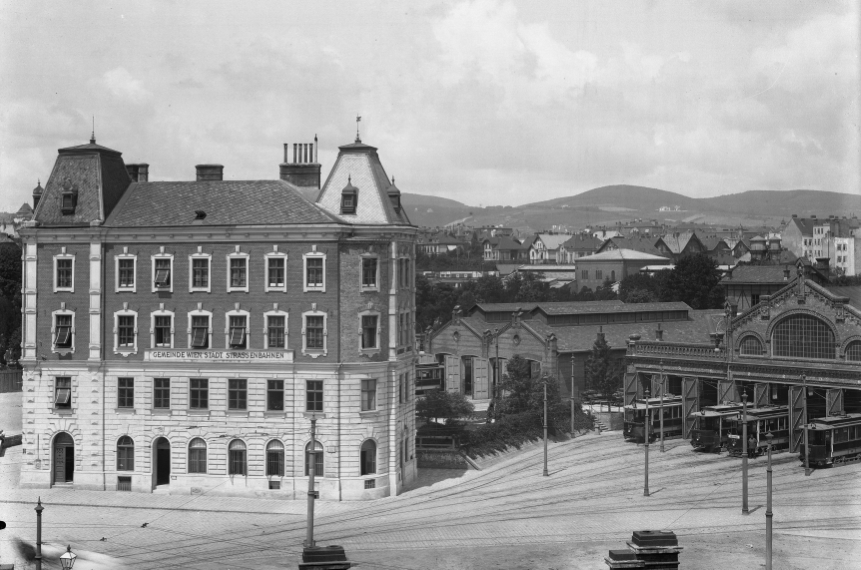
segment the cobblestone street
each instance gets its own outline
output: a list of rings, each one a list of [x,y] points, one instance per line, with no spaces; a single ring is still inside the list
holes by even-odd
[[[344,545],[350,559],[367,569],[505,568],[580,569],[604,568],[603,557],[609,548],[622,548],[634,529],[671,529],[685,548],[680,558],[683,568],[759,568],[764,562],[765,459],[751,461],[750,516],[741,515],[741,460],[692,452],[688,441],[674,440],[661,455],[656,444],[650,449],[650,497],[643,497],[643,447],[623,442],[617,431],[550,445],[549,478],[541,477],[542,449],[531,450],[483,471],[424,470],[412,489],[395,498],[369,502],[317,502],[317,542]],[[21,453],[16,446],[0,462],[4,501],[2,517],[7,523],[0,560],[25,567],[16,538],[32,545],[35,534],[34,502],[40,494],[45,505],[43,533],[47,558],[55,558],[67,543],[80,555],[78,568],[270,568],[296,567],[305,535],[305,502],[62,490],[11,490]],[[853,568],[861,555],[861,487],[861,464],[818,470],[807,479],[795,455],[784,453],[774,455],[775,569]]]

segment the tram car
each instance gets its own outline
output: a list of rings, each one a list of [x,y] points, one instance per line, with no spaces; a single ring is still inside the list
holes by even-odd
[[[832,416],[814,419],[808,426],[808,444],[810,456],[809,463],[818,467],[853,462],[861,459],[861,413],[851,413],[838,416]],[[798,430],[802,438],[799,457],[804,462],[803,428]]]
[[[695,450],[701,450],[709,452],[718,452],[728,444],[731,424],[728,420],[737,418],[740,414],[742,409],[742,404],[733,402],[705,407],[700,411],[691,413],[689,417],[699,420],[697,426],[691,433],[691,444]]]
[[[756,439],[755,454],[760,455],[766,451],[767,445],[765,434],[770,432],[773,436],[772,445],[772,451],[786,451],[790,445],[789,430],[788,405],[767,405],[759,408],[747,407],[747,434],[749,439],[751,435]],[[741,456],[744,448],[743,439],[743,412],[735,418],[729,418],[725,420],[729,426],[727,449],[730,455]]]
[[[683,427],[682,408],[682,397],[678,395],[667,394],[664,398],[648,398],[648,405],[649,415],[651,419],[650,438],[650,443],[660,438],[661,418],[663,412],[663,421],[664,439],[677,438],[682,436]],[[646,408],[646,398],[635,400],[632,404],[625,406],[625,419],[623,425],[623,436],[625,440],[640,443],[644,443],[644,431]]]

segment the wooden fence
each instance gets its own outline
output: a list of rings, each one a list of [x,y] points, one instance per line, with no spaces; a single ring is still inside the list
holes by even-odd
[[[13,392],[18,392],[22,391],[23,370],[17,369],[11,369],[7,370],[0,370],[0,393]]]

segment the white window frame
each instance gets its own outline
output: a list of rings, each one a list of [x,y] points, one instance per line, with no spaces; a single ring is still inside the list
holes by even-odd
[[[302,326],[301,330],[302,340],[302,354],[314,358],[321,356],[326,356],[328,351],[328,316],[326,312],[317,310],[315,303],[312,310],[302,313]],[[307,345],[306,326],[308,317],[323,317],[323,349],[316,348],[308,349]]]
[[[287,263],[288,257],[286,253],[278,251],[276,245],[274,251],[268,252],[264,255],[264,290],[267,292],[287,292]],[[283,285],[278,285],[272,286],[269,282],[269,264],[271,259],[282,259],[284,262],[284,281]]]
[[[137,284],[137,254],[128,254],[128,247],[123,247],[123,253],[121,253],[114,255],[115,267],[115,292],[130,292],[135,293]],[[120,260],[128,260],[131,259],[133,263],[133,282],[132,286],[120,286]]]
[[[362,355],[372,356],[381,352],[381,339],[382,315],[380,311],[369,309],[358,313],[358,353]],[[362,318],[365,316],[377,316],[376,340],[376,346],[372,348],[363,348],[362,344],[364,331],[362,325]]]
[[[124,309],[114,312],[114,321],[113,332],[114,344],[114,353],[126,356],[137,354],[138,350],[138,312],[127,308],[127,304],[124,303]],[[132,347],[119,347],[118,322],[120,316],[131,316],[134,318],[133,343]]]
[[[66,247],[61,247],[61,253],[53,256],[53,276],[52,274],[53,288],[53,292],[70,292],[74,293],[75,285],[75,276],[76,262],[75,260],[76,254],[67,253]],[[57,282],[57,259],[71,259],[72,263],[71,278],[72,276],[71,287],[58,287]]]
[[[151,312],[150,343],[150,347],[154,349],[161,348],[175,348],[175,342],[176,317],[174,311],[164,310],[164,308]],[[156,317],[163,317],[168,315],[171,319],[170,338],[170,345],[166,347],[156,345],[155,332],[155,323]]]
[[[160,252],[151,256],[151,286],[152,292],[173,292],[173,289],[176,275],[174,269],[174,255],[169,253],[164,253],[164,247],[162,246]],[[165,259],[170,259],[170,287],[156,287],[156,260],[162,260]]]
[[[225,314],[225,350],[248,350],[251,345],[251,338],[250,315],[249,311],[236,309],[235,310],[229,311]],[[244,316],[245,318],[246,329],[245,336],[245,348],[232,348],[230,345],[230,317]]]
[[[198,308],[197,310],[189,311],[187,317],[187,346],[189,350],[203,350],[205,349],[199,349],[192,346],[192,340],[193,332],[192,327],[193,317],[205,316],[209,318],[208,336],[207,347],[205,350],[213,349],[213,345],[212,341],[213,337],[213,312],[207,311]]]
[[[212,255],[207,253],[202,253],[200,246],[198,252],[189,255],[189,292],[193,293],[196,292],[205,292],[210,293],[211,291],[213,278],[212,271]],[[193,287],[193,281],[194,274],[193,267],[193,261],[196,259],[206,259],[208,264],[208,278],[206,287]]]
[[[380,291],[380,283],[381,269],[380,256],[377,254],[362,254],[360,257],[360,287],[362,292],[376,292]],[[364,261],[367,259],[376,259],[376,265],[375,286],[366,286],[364,283]]]
[[[63,303],[60,310],[52,311],[51,332],[51,341],[52,353],[63,354],[70,353],[74,353],[76,344],[75,311],[65,309],[65,303]],[[56,337],[57,316],[61,315],[66,316],[66,315],[71,316],[71,348],[57,348],[54,342]]]
[[[239,251],[239,246],[236,246],[236,250],[226,255],[227,272],[226,287],[227,292],[249,292],[250,276],[251,272],[250,267],[250,255],[251,254]],[[232,260],[235,259],[245,259],[245,286],[231,286]]]
[[[311,252],[303,253],[303,292],[326,292],[326,261],[327,255],[323,252],[318,252],[316,249],[316,245],[314,245]],[[308,284],[307,261],[312,258],[317,259],[322,259],[322,286],[312,286]],[[303,323],[303,331],[304,329],[304,321]]]
[[[264,312],[263,327],[264,349],[270,349],[269,343],[268,332],[269,325],[268,321],[270,317],[283,317],[285,326],[284,335],[284,347],[275,348],[286,350],[289,346],[289,313],[280,310],[276,309]]]

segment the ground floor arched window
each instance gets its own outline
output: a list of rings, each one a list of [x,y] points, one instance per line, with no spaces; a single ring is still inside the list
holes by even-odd
[[[363,475],[376,474],[376,458],[377,448],[376,443],[372,440],[367,440],[361,445],[360,460],[360,474]]]

